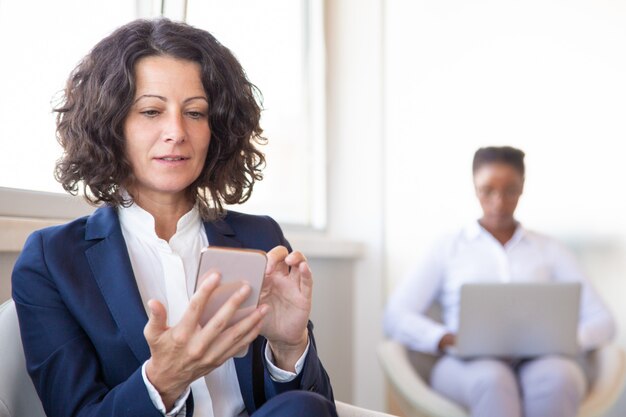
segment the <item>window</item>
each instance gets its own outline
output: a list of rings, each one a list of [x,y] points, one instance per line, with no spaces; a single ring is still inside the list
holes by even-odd
[[[237,56],[251,80],[262,91],[264,109],[261,123],[269,144],[263,148],[267,158],[264,180],[256,185],[251,200],[244,205],[244,210],[262,213],[269,213],[287,223],[306,224],[320,227],[324,225],[325,196],[324,145],[323,135],[324,123],[324,77],[322,11],[322,2],[317,0],[228,0],[187,0],[186,21],[195,26],[208,30]]]
[[[95,43],[118,26],[135,18],[139,14],[135,4],[126,0],[94,1],[59,0],[52,2],[37,2],[35,7],[32,2],[15,0],[11,1],[3,0],[0,4],[0,55],[4,64],[0,67],[0,127],[0,141],[4,155],[3,162],[0,166],[0,186],[41,191],[63,192],[62,188],[53,178],[54,163],[61,156],[61,149],[55,138],[55,120],[52,111],[54,97],[58,97],[70,72]]]
[[[190,24],[210,31],[238,57],[252,82],[259,87],[263,95],[262,125],[270,144],[262,148],[266,155],[267,163],[263,181],[257,184],[251,200],[235,210],[270,214],[285,223],[321,227],[325,224],[324,70],[323,49],[322,0],[232,0],[228,1],[206,0],[124,0],[96,1],[60,0],[53,2],[38,2],[35,8],[31,2],[1,0],[0,5],[0,53],[5,63],[0,69],[0,126],[0,141],[6,156],[0,167],[0,186],[41,191],[64,192],[53,176],[54,165],[62,151],[55,138],[54,100],[60,96],[69,73],[94,44],[119,26],[138,17],[148,17],[162,14],[175,20],[185,19]]]

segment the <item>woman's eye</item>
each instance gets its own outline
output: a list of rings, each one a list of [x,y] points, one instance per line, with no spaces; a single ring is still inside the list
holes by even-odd
[[[149,117],[154,117],[158,115],[159,113],[159,111],[155,110],[146,110],[141,112],[141,114],[142,114]]]
[[[192,118],[195,119],[199,119],[203,117],[204,115],[204,113],[196,111],[190,111],[186,113]]]

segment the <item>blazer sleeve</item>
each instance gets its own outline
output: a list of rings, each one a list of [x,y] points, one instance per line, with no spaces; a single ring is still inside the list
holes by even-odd
[[[294,380],[284,383],[277,382],[272,379],[265,363],[265,356],[262,355],[264,374],[265,397],[268,399],[283,392],[296,389],[311,391],[320,394],[332,402],[334,402],[334,397],[329,377],[323,366],[317,353],[317,349],[313,331],[313,323],[309,321],[308,326],[310,345],[302,371]],[[267,217],[272,223],[279,244],[285,246],[291,252],[292,248],[284,236],[280,227],[271,217]],[[265,340],[262,351],[265,352]]]
[[[309,391],[318,393],[328,399],[329,401],[334,402],[334,398],[329,378],[317,354],[317,349],[315,339],[313,333],[313,325],[310,321],[308,326],[310,343],[309,351],[306,356],[304,366],[300,374],[294,380],[284,383],[277,382],[272,379],[265,363],[264,370],[264,375],[265,395],[268,399],[274,396],[287,391],[296,389]],[[265,358],[263,354],[263,362]]]
[[[63,417],[101,417],[162,416],[151,402],[141,375],[141,365],[134,357],[132,362],[122,359],[115,366],[129,370],[118,372],[118,378],[109,374],[116,372],[101,366],[103,352],[97,351],[78,319],[77,304],[89,310],[91,300],[67,300],[68,295],[59,291],[57,283],[58,275],[76,272],[70,269],[74,262],[71,250],[66,251],[68,259],[57,259],[60,251],[52,251],[53,255],[46,252],[45,238],[43,232],[35,232],[27,241],[22,252],[15,265],[12,276],[12,294],[16,305],[28,371],[48,416]],[[113,384],[109,381],[116,378],[120,380]],[[55,265],[51,273],[50,264]],[[115,358],[116,352],[109,352]],[[114,334],[109,337],[120,337]],[[119,375],[124,375],[123,381]]]

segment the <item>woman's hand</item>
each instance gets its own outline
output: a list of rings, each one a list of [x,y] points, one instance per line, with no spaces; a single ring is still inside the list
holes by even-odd
[[[456,337],[454,334],[450,333],[446,333],[440,340],[439,345],[438,343],[438,348],[440,352],[445,352],[447,348],[455,345],[456,343]]]
[[[251,314],[232,326],[227,327],[228,322],[241,303],[249,296],[251,289],[246,285],[230,297],[203,328],[199,323],[200,317],[210,296],[219,284],[219,274],[212,274],[200,287],[191,298],[190,302],[179,323],[171,327],[167,326],[167,314],[163,305],[155,300],[149,300],[150,317],[144,329],[144,333],[151,352],[151,357],[146,366],[147,378],[160,394],[167,410],[171,409],[177,399],[193,381],[211,372],[254,340],[261,330],[263,317],[267,314],[268,306],[261,305]]]
[[[268,261],[266,272],[260,299],[260,303],[269,305],[270,309],[263,322],[262,335],[267,338],[275,360],[275,365],[282,369],[289,371],[295,371],[295,364],[306,348],[308,341],[308,334],[307,325],[311,309],[312,299],[312,274],[305,257],[301,253],[296,251],[289,254],[287,248],[278,246],[267,253]]]

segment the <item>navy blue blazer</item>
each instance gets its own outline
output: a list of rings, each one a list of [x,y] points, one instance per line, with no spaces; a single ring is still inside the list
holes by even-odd
[[[28,239],[15,265],[12,277],[12,291],[17,310],[28,369],[48,417],[85,416],[137,417],[162,416],[151,402],[141,374],[141,366],[151,355],[143,333],[147,318],[136,283],[116,210],[110,207],[101,207],[91,215],[63,225],[47,228],[33,233]],[[314,391],[333,401],[333,395],[329,379],[317,355],[311,327],[309,323],[311,345],[302,371],[296,379],[288,383],[277,383],[270,378],[262,354],[266,340],[260,337],[255,340],[245,357],[235,360],[237,374],[246,409],[250,415],[268,399],[284,391],[298,389]],[[278,224],[269,217],[229,212],[224,219],[204,224],[210,245],[259,249],[267,251],[280,244],[289,247]],[[193,395],[187,401],[187,416],[193,415]]]

